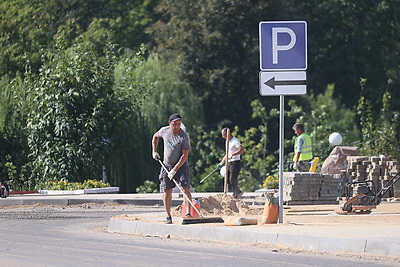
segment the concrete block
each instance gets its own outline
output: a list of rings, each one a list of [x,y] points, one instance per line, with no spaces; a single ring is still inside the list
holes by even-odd
[[[233,242],[241,243],[256,244],[258,241],[258,237],[259,233],[255,231],[250,231],[252,230],[246,231],[247,230],[237,231],[235,230],[234,234],[231,235],[228,241]],[[247,226],[236,226],[242,228]]]
[[[283,177],[288,179],[289,178],[293,178],[295,176],[295,172],[283,172]]]
[[[300,248],[304,248],[310,250],[318,250],[320,245],[321,237],[321,236],[308,235],[304,235],[300,234],[298,238],[298,243]]]
[[[123,233],[137,234],[136,233],[137,221],[128,221],[111,218],[108,225],[108,232]]]
[[[384,241],[380,240],[367,240],[365,250],[366,253],[370,253],[375,254],[389,256],[390,254],[391,246],[391,242]]]
[[[345,251],[353,253],[361,253],[365,252],[366,240],[362,239],[351,238],[329,237],[325,237],[320,241],[320,245],[319,249],[323,251]]]
[[[235,235],[236,231],[234,227],[230,228],[226,227],[221,232],[221,228],[216,227],[209,227],[205,226],[201,227],[193,225],[193,227],[197,227],[196,228],[195,230],[191,230],[192,226],[190,225],[184,225],[187,226],[188,231],[185,237],[196,238],[202,240],[221,241],[219,240],[226,242],[238,242],[238,237],[235,237]],[[248,242],[248,239],[246,239],[246,242]]]
[[[257,236],[257,243],[262,244],[273,244],[277,243],[278,233],[274,233],[260,232]],[[267,224],[266,227],[268,227]]]
[[[391,245],[389,253],[390,256],[399,257],[400,259],[400,241],[396,242],[392,242]]]
[[[372,156],[371,158],[370,156],[370,161],[376,164],[380,161],[380,158],[376,156]]]
[[[1,199],[0,204],[0,206],[10,206],[19,205],[23,205],[23,199],[14,198],[12,197],[7,197],[9,198]]]
[[[367,240],[358,238],[343,238],[342,241],[341,251],[346,251],[356,253],[360,253],[365,252],[365,249]]]
[[[299,245],[298,241],[299,235],[298,234],[294,234],[278,233],[277,239],[277,243],[280,244],[282,244],[291,247],[299,247]]]

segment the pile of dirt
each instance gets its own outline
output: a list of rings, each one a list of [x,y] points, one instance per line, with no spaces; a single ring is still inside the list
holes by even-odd
[[[242,200],[233,198],[231,195],[223,194],[218,194],[214,196],[201,197],[200,202],[200,213],[204,216],[216,215],[217,216],[224,216],[247,215],[260,215],[260,209],[255,209],[250,207]],[[173,212],[173,216],[181,216],[182,208],[180,204]]]

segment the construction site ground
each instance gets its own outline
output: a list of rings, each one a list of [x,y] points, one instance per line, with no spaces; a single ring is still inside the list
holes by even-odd
[[[346,215],[339,215],[334,211],[340,208],[338,203],[332,204],[292,205],[284,206],[283,223],[236,226],[227,226],[222,223],[210,223],[182,225],[182,213],[179,209],[182,202],[182,195],[173,193],[173,225],[164,224],[165,212],[155,212],[150,206],[157,206],[162,207],[162,194],[154,194],[99,194],[65,195],[42,195],[38,194],[24,195],[13,195],[5,199],[0,199],[0,210],[20,206],[51,205],[70,206],[91,203],[95,205],[132,205],[149,206],[149,212],[138,214],[121,214],[111,217],[108,226],[108,232],[166,237],[247,244],[260,244],[279,245],[297,249],[333,253],[349,253],[382,256],[400,259],[400,201],[396,199],[385,200],[370,214]],[[193,198],[206,199],[214,198],[216,201],[202,204],[200,211],[205,218],[221,216],[225,220],[232,218],[254,218],[260,223],[263,215],[265,198],[256,193],[245,193],[241,200],[235,200],[229,195],[217,193],[194,193]]]

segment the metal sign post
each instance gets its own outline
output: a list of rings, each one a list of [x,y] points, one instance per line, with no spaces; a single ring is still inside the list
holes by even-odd
[[[278,222],[283,224],[283,177],[284,147],[284,95],[280,95],[280,113],[279,141],[279,215]]]

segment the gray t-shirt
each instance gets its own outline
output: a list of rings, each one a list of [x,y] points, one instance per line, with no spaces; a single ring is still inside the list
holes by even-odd
[[[166,126],[161,128],[158,132],[159,137],[163,138],[164,144],[164,162],[171,164],[176,164],[179,160],[182,154],[182,150],[190,149],[190,140],[188,135],[185,131],[181,129],[179,133],[175,135],[170,128],[170,126]]]

